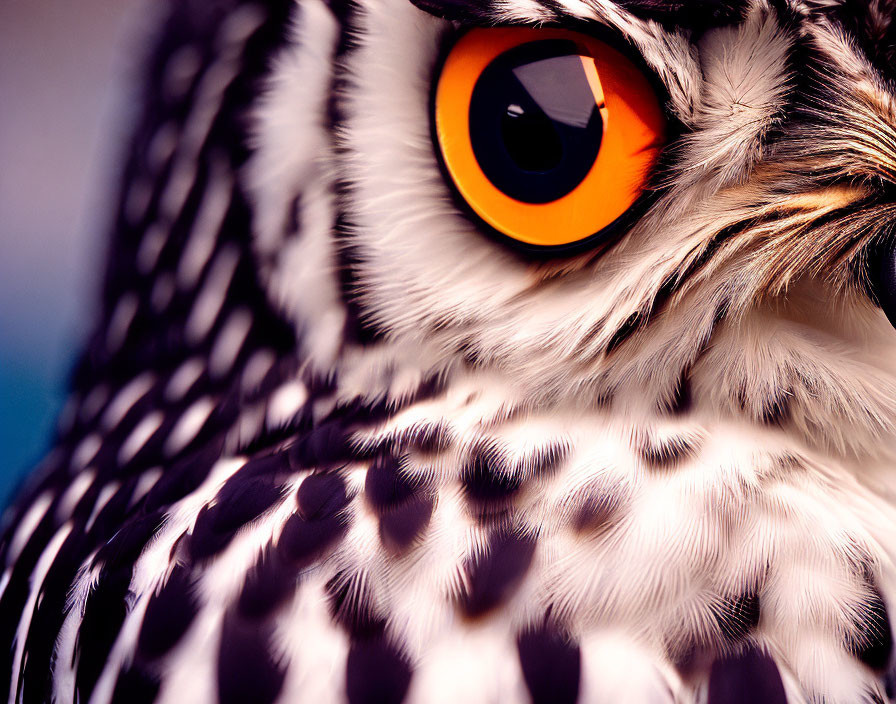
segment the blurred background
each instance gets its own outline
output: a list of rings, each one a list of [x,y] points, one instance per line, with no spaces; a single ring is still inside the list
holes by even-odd
[[[145,38],[149,0],[1,0],[0,5],[0,502],[4,502],[22,475],[47,450],[56,417],[64,401],[67,375],[93,322],[112,207],[116,192],[118,163],[130,122],[134,79]]]

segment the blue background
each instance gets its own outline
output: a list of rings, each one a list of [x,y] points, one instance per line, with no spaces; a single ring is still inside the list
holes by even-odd
[[[0,5],[0,271],[0,501],[4,501],[21,476],[46,451],[58,413],[64,401],[67,376],[93,321],[109,214],[116,189],[116,164],[126,134],[132,102],[130,77],[136,73],[136,61],[148,30],[146,8],[152,0],[1,0]]]

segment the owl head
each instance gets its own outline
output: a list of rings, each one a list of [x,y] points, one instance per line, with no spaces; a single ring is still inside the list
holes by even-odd
[[[846,456],[891,455],[896,415],[896,307],[893,242],[896,123],[893,8],[888,2],[588,0],[374,0],[349,6],[310,0],[255,116],[259,150],[249,169],[259,205],[254,237],[271,296],[294,321],[308,353],[319,365],[417,367],[425,374],[482,373],[498,379],[523,403],[612,407],[615,413],[723,415],[747,426],[786,426],[810,443]],[[348,30],[337,19],[351,10]]]

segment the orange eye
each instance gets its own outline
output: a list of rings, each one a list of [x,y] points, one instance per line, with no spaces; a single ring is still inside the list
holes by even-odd
[[[443,161],[457,189],[475,213],[498,232],[534,247],[562,247],[579,243],[606,230],[633,206],[642,194],[665,141],[665,119],[658,98],[646,77],[628,58],[605,43],[590,36],[564,29],[511,28],[472,29],[454,45],[441,71],[435,97],[435,130]]]

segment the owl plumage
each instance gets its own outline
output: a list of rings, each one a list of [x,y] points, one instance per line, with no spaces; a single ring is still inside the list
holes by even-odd
[[[880,702],[893,697],[892,638],[887,607],[896,591],[895,332],[878,305],[874,264],[890,243],[896,158],[893,6],[882,0],[735,1],[591,0],[331,0],[173,2],[147,62],[142,114],[134,131],[108,260],[101,319],[77,368],[55,446],[3,518],[0,625],[8,656],[0,671],[10,701],[103,702]],[[433,143],[430,116],[432,87],[444,54],[465,28],[492,24],[600,29],[628,45],[662,86],[673,129],[650,185],[649,207],[616,238],[573,256],[532,258],[485,232],[454,194]]]

